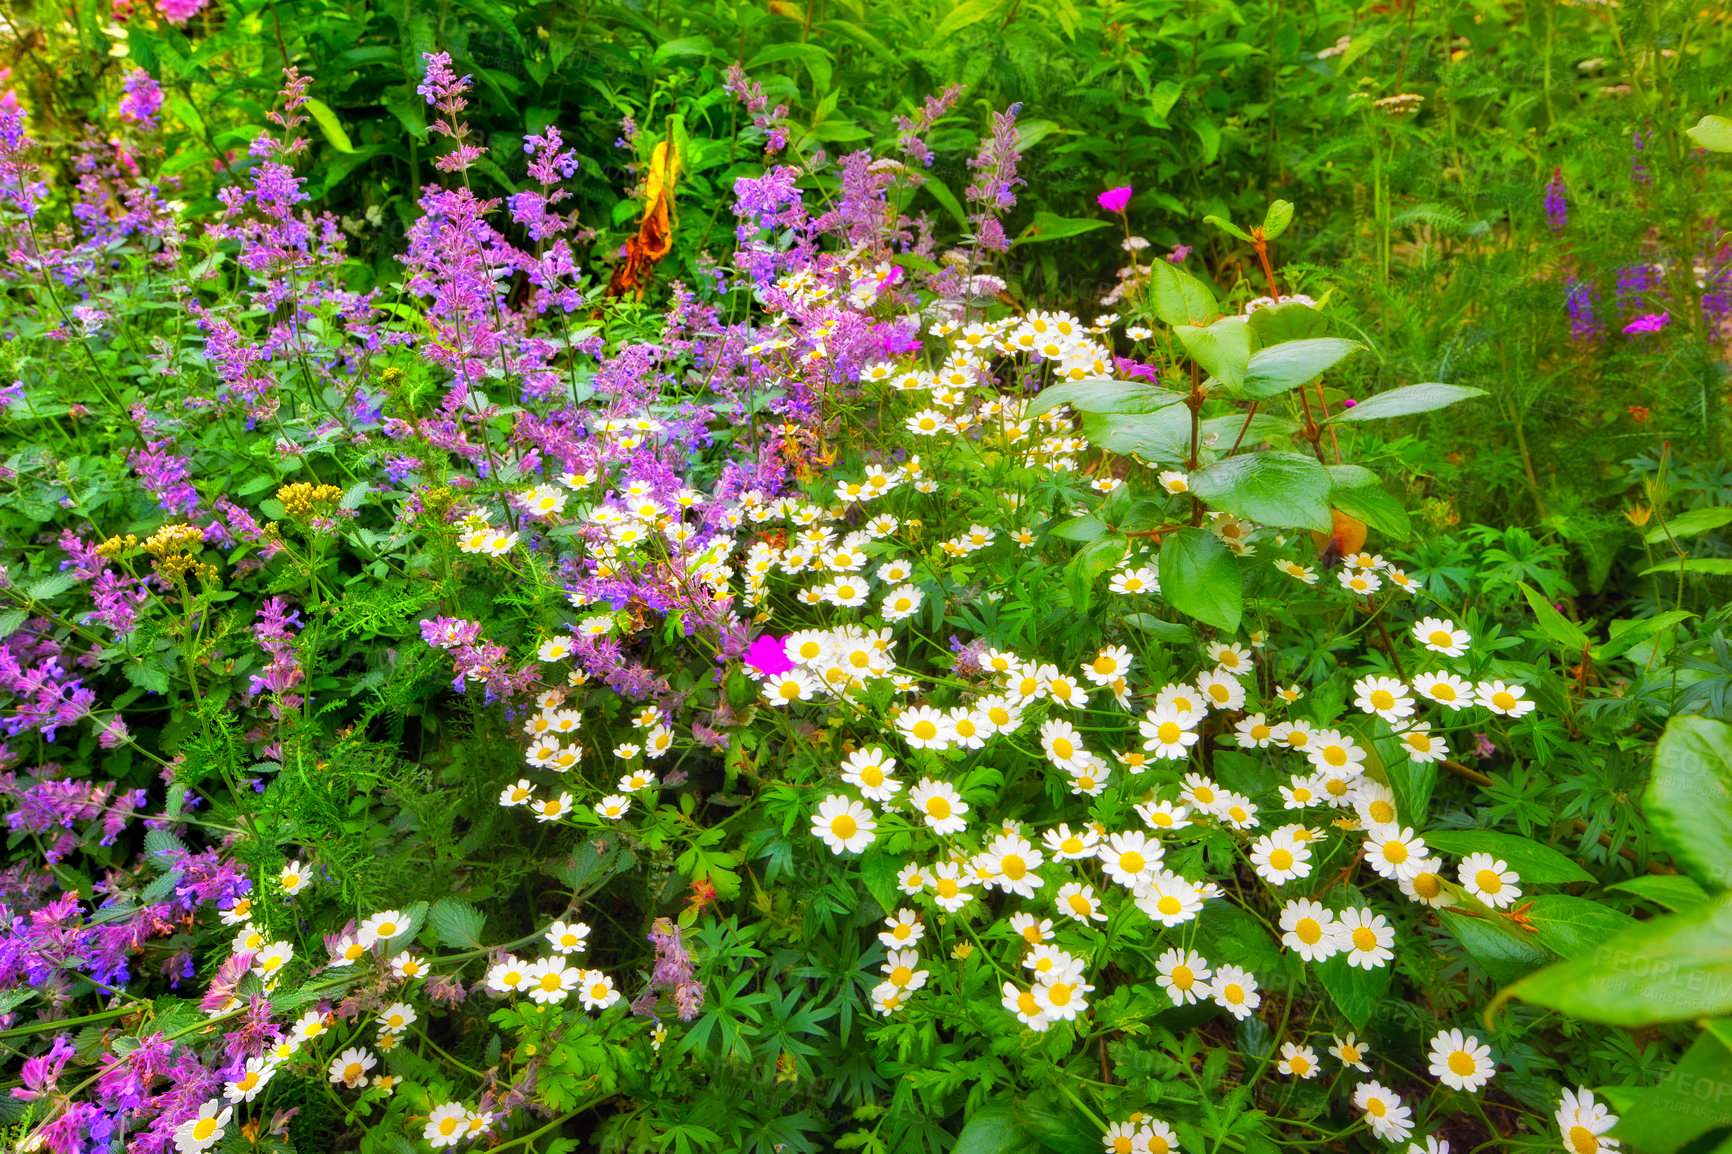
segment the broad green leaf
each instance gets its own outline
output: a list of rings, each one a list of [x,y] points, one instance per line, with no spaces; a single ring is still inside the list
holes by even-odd
[[[1159,559],[1159,570],[1162,592],[1168,602],[1180,612],[1229,633],[1238,630],[1242,614],[1242,583],[1240,569],[1233,555],[1215,535],[1203,529],[1187,527],[1167,535],[1162,542]]]
[[[465,950],[482,948],[485,919],[481,911],[468,902],[448,895],[436,901],[429,909],[427,920],[441,945],[454,949]]]
[[[668,59],[679,57],[707,56],[715,49],[708,36],[689,36],[666,41],[655,49],[652,60],[658,66]],[[686,150],[680,149],[682,156]]]
[[[1726,945],[1732,938],[1732,898],[1723,898],[1713,903],[1645,922],[1599,944],[1593,953],[1549,968],[1518,983],[1501,996],[1516,997],[1581,1018],[1612,1025],[1638,1026],[1732,1013],[1732,952]]]
[[[1286,301],[1258,309],[1250,315],[1249,324],[1265,348],[1288,341],[1321,337],[1329,327],[1326,319],[1314,308],[1299,301]]]
[[[1238,391],[1244,386],[1251,356],[1251,331],[1247,323],[1239,317],[1225,317],[1204,328],[1186,324],[1175,325],[1174,332],[1190,355],[1205,372],[1223,383],[1229,390]]]
[[[1388,736],[1372,741],[1373,750],[1382,763],[1383,772],[1394,797],[1399,824],[1423,831],[1430,798],[1434,790],[1440,771],[1437,763],[1415,761],[1406,755],[1404,744]]]
[[[1644,1154],[1670,1154],[1704,1133],[1732,1121],[1732,1053],[1724,1039],[1725,1023],[1718,1023],[1720,1029],[1703,1030],[1676,1066],[1654,1087],[1623,1113],[1610,1135]]]
[[[1438,914],[1442,923],[1496,983],[1508,983],[1556,960],[1556,956],[1539,944],[1533,935],[1514,928],[1506,918],[1473,916],[1450,910],[1439,910]]]
[[[1696,716],[1680,716],[1670,719],[1655,749],[1654,766],[1643,805],[1652,827],[1683,872],[1712,892],[1725,890],[1732,879],[1732,724]]]
[[[1647,576],[1664,573],[1677,573],[1681,571],[1717,575],[1732,575],[1732,558],[1688,558],[1659,564],[1642,571],[1641,576]]]
[[[304,106],[318,125],[329,144],[339,152],[352,154],[355,150],[335,113],[319,99],[307,98]]]
[[[1469,399],[1487,395],[1485,390],[1473,387],[1434,383],[1422,383],[1387,391],[1358,402],[1355,406],[1333,416],[1331,420],[1357,422],[1406,416],[1433,411]]]
[[[1023,244],[1065,239],[1101,228],[1111,227],[1113,221],[1096,218],[1068,218],[1045,212],[1037,212],[1035,218],[1014,241],[1012,247]]]
[[[1085,610],[1092,599],[1095,587],[1101,575],[1118,563],[1123,557],[1129,545],[1129,540],[1122,536],[1101,536],[1089,542],[1081,548],[1066,568],[1066,578],[1071,592],[1073,605],[1080,611]]]
[[[1263,224],[1264,240],[1273,241],[1283,234],[1290,225],[1295,213],[1294,203],[1284,200],[1275,200],[1268,209]]]
[[[1567,960],[1589,953],[1602,942],[1638,924],[1630,915],[1588,898],[1562,894],[1545,894],[1533,898],[1525,916],[1539,932],[1540,943]]]
[[[1336,1006],[1355,1028],[1362,1031],[1366,1028],[1379,1000],[1387,991],[1392,970],[1388,965],[1367,970],[1351,966],[1345,953],[1337,953],[1326,961],[1310,967]]]
[[[1196,922],[1196,948],[1208,958],[1234,958],[1236,964],[1258,974],[1277,972],[1283,968],[1283,953],[1270,935],[1254,917],[1239,907],[1227,902],[1210,902]]]
[[[1166,503],[1147,499],[1137,499],[1109,508],[1103,505],[1100,514],[1113,529],[1128,534],[1145,532],[1166,520]]]
[[[1083,422],[1084,435],[1094,444],[1106,450],[1124,455],[1134,455],[1152,463],[1178,462],[1187,455],[1190,440],[1192,415],[1187,405],[1174,405],[1146,414],[1087,414]]]
[[[1322,337],[1310,339],[1291,340],[1262,349],[1250,358],[1247,374],[1240,395],[1253,399],[1273,397],[1313,380],[1354,352],[1365,348],[1361,343],[1342,338]]]
[[[1191,475],[1190,492],[1211,506],[1263,525],[1279,528],[1309,528],[1324,533],[1333,525],[1329,502],[1331,483],[1327,470],[1313,457],[1291,451],[1271,451],[1247,453],[1218,461]]]
[[[1053,535],[1063,539],[1081,542],[1091,541],[1109,532],[1109,526],[1099,518],[1091,514],[1086,514],[1060,523],[1050,531]]]
[[[1210,288],[1178,267],[1164,260],[1155,260],[1151,264],[1149,286],[1151,303],[1156,316],[1168,325],[1207,325],[1219,316],[1218,306]]]
[[[185,98],[171,93],[166,97],[165,102],[176,117],[197,135],[202,137],[209,134],[202,117],[195,106]]]
[[[1674,912],[1681,912],[1709,901],[1709,895],[1701,886],[1686,876],[1657,874],[1633,878],[1606,886],[1607,890],[1628,893],[1663,906]]]
[[[1337,490],[1353,490],[1379,484],[1379,479],[1375,473],[1368,469],[1357,465],[1346,464],[1342,465],[1326,466],[1333,486]]]
[[[1505,861],[1521,878],[1524,883],[1549,885],[1594,881],[1592,875],[1562,853],[1528,838],[1513,834],[1482,830],[1433,830],[1422,835],[1428,846],[1452,855],[1463,856],[1473,853],[1487,853]]]
[[[961,204],[943,181],[925,181],[921,188],[935,198],[963,228],[967,226],[967,214]]]
[[[1520,588],[1533,611],[1540,629],[1549,639],[1578,656],[1589,648],[1589,640],[1582,628],[1559,613],[1543,595],[1524,582],[1517,582]]]
[[[1694,126],[1685,132],[1698,146],[1713,152],[1722,153],[1732,152],[1732,119],[1712,114],[1705,116]]]
[[[949,12],[931,33],[933,42],[940,42],[962,29],[993,15],[1002,6],[1002,0],[965,0]]]
[[[1064,404],[1080,412],[1108,414],[1148,414],[1184,400],[1184,396],[1139,382],[1100,378],[1059,382],[1044,389],[1031,400],[1024,416],[1030,420]]]
[[[860,874],[867,891],[887,914],[897,908],[897,877],[903,863],[894,855],[868,848],[861,856],[859,863]]]
[[[1204,419],[1201,424],[1201,435],[1205,438],[1212,436],[1229,448],[1238,440],[1242,431],[1241,450],[1297,432],[1297,425],[1286,418],[1259,411],[1251,416],[1248,425],[1245,416],[1235,413]]]
[[[1413,536],[1410,518],[1398,499],[1381,488],[1369,487],[1356,487],[1349,489],[1334,488],[1330,496],[1330,502],[1335,508],[1398,541],[1408,540]]]
[[[1732,506],[1689,510],[1644,534],[1644,541],[1649,544],[1659,543],[1670,537],[1675,538],[1686,537],[1713,530],[1732,523]]]
[[[1190,626],[1165,621],[1148,613],[1133,613],[1123,618],[1123,623],[1127,626],[1149,633],[1164,642],[1175,645],[1194,644],[1195,634]]]
[[[1033,1149],[1034,1144],[1018,1121],[1015,1109],[1011,1103],[1001,1099],[988,1102],[967,1119],[952,1148],[951,1154],[1022,1154]]]

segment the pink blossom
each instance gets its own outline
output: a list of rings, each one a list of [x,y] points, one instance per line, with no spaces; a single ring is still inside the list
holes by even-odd
[[[1107,211],[1116,213],[1123,212],[1131,199],[1133,192],[1132,186],[1128,185],[1110,189],[1100,194],[1097,199],[1100,207]]]
[[[795,663],[787,656],[785,639],[768,634],[764,634],[757,638],[745,654],[745,662],[765,676],[777,676],[793,669]]]
[[[1637,334],[1658,332],[1665,328],[1669,320],[1669,313],[1664,312],[1657,314],[1648,314],[1639,316],[1623,329],[1624,334]]]

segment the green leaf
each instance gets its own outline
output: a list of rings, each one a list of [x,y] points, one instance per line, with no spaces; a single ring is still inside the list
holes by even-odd
[[[1133,455],[1154,463],[1174,462],[1184,457],[1188,451],[1191,429],[1191,414],[1187,405],[1172,405],[1148,414],[1089,414],[1084,417],[1083,430],[1086,437],[1098,447],[1123,455]]]
[[[428,923],[442,946],[463,950],[483,948],[484,914],[472,904],[451,896],[446,896],[433,903],[428,912]]]
[[[1000,8],[1001,0],[965,0],[948,13],[945,17],[931,33],[931,42],[939,42],[959,31],[994,14]]]
[[[1313,380],[1351,354],[1364,348],[1361,343],[1341,338],[1323,337],[1314,339],[1290,340],[1261,350],[1250,358],[1247,374],[1240,395],[1253,399],[1273,397]]]
[[[1273,241],[1283,234],[1290,225],[1295,213],[1295,206],[1291,202],[1284,200],[1275,200],[1268,209],[1263,224],[1263,232],[1265,241]]]
[[[1195,634],[1191,627],[1176,623],[1165,621],[1148,613],[1134,613],[1123,617],[1123,623],[1127,626],[1148,633],[1170,645],[1186,645],[1195,643]]]
[[[1474,853],[1487,853],[1503,860],[1528,884],[1564,884],[1593,881],[1593,876],[1561,852],[1519,835],[1483,830],[1434,830],[1423,835],[1428,846],[1459,857]]]
[[[1533,936],[1513,928],[1506,919],[1471,916],[1449,910],[1439,910],[1439,916],[1442,923],[1495,982],[1508,983],[1556,960],[1555,956],[1536,942]]]
[[[1567,960],[1592,952],[1599,944],[1639,923],[1628,914],[1591,899],[1564,894],[1545,894],[1532,899],[1527,912],[1527,919],[1537,928],[1540,943]]]
[[[1589,639],[1579,625],[1570,621],[1557,611],[1543,595],[1524,582],[1517,583],[1533,611],[1541,631],[1555,643],[1578,655],[1589,648]]]
[[[1674,912],[1681,912],[1707,902],[1710,896],[1701,886],[1687,877],[1679,875],[1648,875],[1605,886],[1607,890],[1629,893],[1662,906]]]
[[[1108,414],[1142,414],[1151,413],[1184,400],[1183,395],[1156,388],[1144,383],[1112,379],[1097,378],[1060,382],[1044,389],[1031,400],[1023,416],[1031,420],[1063,404],[1081,412]]]
[[[714,49],[713,42],[706,36],[688,36],[664,42],[655,49],[652,59],[654,64],[659,66],[666,60],[677,57],[708,56]]]
[[[1646,576],[1663,573],[1692,572],[1716,575],[1732,575],[1732,558],[1689,558],[1658,564],[1642,571],[1641,576]]]
[[[1129,540],[1122,536],[1115,535],[1100,537],[1084,545],[1066,568],[1066,579],[1071,593],[1073,605],[1080,611],[1085,609],[1092,599],[1095,587],[1101,575],[1118,563],[1123,557],[1129,545]]]
[[[1175,325],[1174,331],[1192,358],[1209,375],[1220,381],[1230,390],[1238,391],[1244,387],[1251,356],[1251,329],[1241,317],[1223,317],[1206,328],[1185,324]]]
[[[1430,797],[1434,790],[1440,771],[1437,763],[1416,761],[1405,755],[1403,744],[1389,737],[1374,742],[1374,747],[1383,763],[1383,770],[1393,794],[1400,824],[1423,830]]]
[[[1218,306],[1211,290],[1199,280],[1166,260],[1154,260],[1150,269],[1150,299],[1155,315],[1167,325],[1207,325],[1219,316]]]
[[[1549,968],[1516,984],[1499,997],[1518,997],[1574,1016],[1611,1025],[1638,1026],[1732,1013],[1732,953],[1726,946],[1732,939],[1732,897],[1717,902],[1645,922],[1598,945],[1593,953]]]
[[[1188,616],[1229,633],[1238,630],[1242,615],[1242,581],[1239,567],[1233,555],[1215,535],[1201,528],[1186,527],[1167,535],[1162,542],[1159,559],[1159,574],[1163,596],[1173,607]]]
[[[1359,465],[1343,464],[1345,465],[1326,466],[1333,486],[1337,490],[1353,490],[1376,485],[1380,483],[1378,476],[1370,470]]]
[[[1206,215],[1203,219],[1203,223],[1212,225],[1247,243],[1253,243],[1253,237],[1248,233],[1234,224],[1228,218],[1212,215]]]
[[[1592,655],[1595,661],[1604,661],[1621,654],[1662,632],[1696,615],[1685,610],[1671,610],[1653,617],[1636,620],[1618,619],[1611,622],[1609,627],[1610,637],[1608,641],[1593,648]]]
[[[1487,395],[1485,390],[1472,387],[1433,383],[1423,383],[1386,391],[1359,402],[1353,407],[1333,416],[1332,420],[1355,422],[1407,416],[1437,410],[1464,400]]]
[[[1712,114],[1705,116],[1693,127],[1685,132],[1698,146],[1713,152],[1722,153],[1732,152],[1732,119]]]
[[[1277,304],[1260,308],[1250,315],[1249,324],[1265,348],[1288,341],[1321,337],[1328,327],[1327,321],[1314,307],[1297,301],[1284,301]]]
[[[952,1148],[951,1154],[1021,1154],[1031,1149],[1032,1143],[1019,1124],[1014,1107],[1008,1102],[999,1100],[988,1102],[967,1119]]]
[[[1644,534],[1644,541],[1649,544],[1659,543],[1669,537],[1676,538],[1691,536],[1732,524],[1732,506],[1689,510]]]
[[[1732,724],[1697,716],[1672,717],[1656,745],[1653,770],[1644,801],[1645,812],[1657,836],[1670,851],[1681,871],[1715,894],[1728,888],[1732,866]]]
[[[1704,1133],[1732,1121],[1732,1053],[1723,1037],[1726,1023],[1716,1023],[1719,1028],[1702,1031],[1683,1057],[1653,1089],[1642,1095],[1632,1107],[1622,1112],[1611,1135],[1642,1154],[1670,1154]]]
[[[1323,962],[1312,964],[1311,968],[1335,1005],[1356,1029],[1362,1031],[1366,1028],[1380,998],[1387,992],[1392,970],[1388,965],[1368,970],[1350,966],[1346,953],[1338,953]]]
[[[1052,535],[1062,539],[1080,542],[1092,541],[1108,532],[1110,528],[1104,521],[1090,513],[1061,522],[1051,530]]]
[[[175,116],[199,137],[208,136],[208,130],[202,117],[195,106],[183,97],[175,94],[169,94],[164,101]]]
[[[1309,528],[1323,533],[1331,530],[1333,522],[1328,499],[1332,488],[1328,472],[1313,456],[1287,451],[1274,450],[1241,454],[1215,462],[1190,477],[1190,492],[1213,507],[1267,526],[1281,528]]]
[[[1337,487],[1331,493],[1330,502],[1335,508],[1398,541],[1412,538],[1412,528],[1410,518],[1398,499],[1381,488],[1359,487],[1344,489]]]
[[[1067,218],[1043,211],[1037,212],[1034,219],[1013,242],[1012,247],[1026,243],[1034,243],[1065,239],[1101,228],[1111,227],[1112,221],[1095,218]]]
[[[329,144],[339,152],[352,154],[355,150],[335,113],[321,101],[313,98],[307,98],[304,106],[318,125]]]
[[[897,908],[897,878],[902,865],[901,859],[893,855],[869,849],[862,854],[859,863],[861,877],[867,891],[887,914]]]

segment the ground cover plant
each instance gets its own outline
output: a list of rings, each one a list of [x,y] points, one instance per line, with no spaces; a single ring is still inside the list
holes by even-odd
[[[74,153],[36,139],[68,118],[17,93],[0,102],[0,224],[6,231],[0,780],[10,838],[0,894],[0,1042],[8,1057],[7,1139],[23,1150],[869,1150],[874,1151],[1715,1150],[1732,1127],[1726,901],[1732,774],[1723,528],[1732,521],[1711,405],[1686,460],[1666,441],[1626,458],[1611,524],[1552,513],[1527,455],[1533,518],[1462,525],[1435,470],[1459,429],[1520,421],[1507,389],[1397,375],[1366,314],[1389,303],[1284,255],[1334,209],[1270,193],[1179,205],[1214,259],[1152,226],[1136,165],[1098,171],[1080,208],[1124,243],[1082,311],[1042,301],[1016,258],[1024,198],[1041,193],[1021,106],[970,108],[946,76],[835,158],[776,147],[706,188],[710,240],[674,256],[674,192],[701,147],[671,123],[641,150],[641,192],[598,243],[587,123],[482,131],[500,93],[435,42],[416,47],[409,79],[428,134],[384,247],[325,208],[341,126],[312,74],[290,65],[207,180],[164,142],[188,116],[163,50],[185,24],[234,51],[281,13],[187,8],[128,14],[140,48]],[[1712,269],[1686,282],[1677,263],[1689,240],[1622,307],[1648,309],[1577,353],[1714,371]],[[736,64],[718,101],[753,154],[789,127],[773,74]],[[1668,176],[1722,188],[1726,123],[1667,107]],[[966,132],[963,162],[947,174],[936,145]]]

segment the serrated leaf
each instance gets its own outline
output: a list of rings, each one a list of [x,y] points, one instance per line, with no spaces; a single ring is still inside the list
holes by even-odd
[[[72,572],[61,572],[40,578],[30,583],[27,587],[28,594],[33,600],[46,601],[74,587],[78,583],[78,579]]]
[[[449,948],[466,950],[483,948],[484,914],[469,902],[450,896],[437,900],[428,910],[427,921],[441,944]]]

